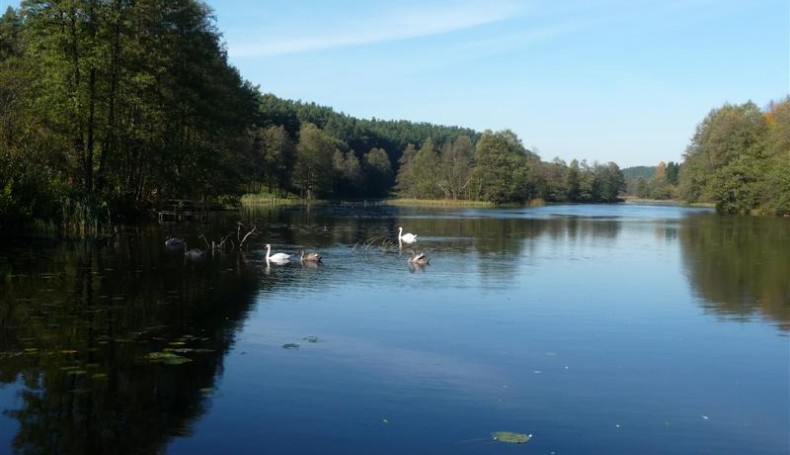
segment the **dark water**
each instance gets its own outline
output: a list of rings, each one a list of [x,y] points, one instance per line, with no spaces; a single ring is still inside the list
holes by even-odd
[[[513,210],[411,209],[348,206],[278,209],[218,215],[208,225],[182,224],[127,228],[106,245],[78,244],[2,246],[0,262],[0,454],[421,454],[493,454],[504,453],[565,454],[790,454],[790,219],[718,217],[706,211],[663,206],[614,206],[559,206]],[[164,248],[164,238],[173,234],[185,237],[191,247],[228,236],[237,243],[236,222],[256,223],[258,233],[244,255],[233,253],[192,261]],[[294,255],[303,247],[320,250],[325,262],[316,268],[298,262],[266,266],[264,243]],[[419,235],[416,250],[428,252],[433,261],[424,268],[408,267],[409,248],[398,250],[397,226]],[[516,447],[490,438],[496,430],[532,434],[530,442]],[[191,361],[181,364],[153,361],[162,352]]]

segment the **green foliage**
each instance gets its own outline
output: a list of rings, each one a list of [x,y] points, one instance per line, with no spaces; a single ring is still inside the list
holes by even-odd
[[[670,161],[666,166],[665,177],[665,181],[669,184],[675,186],[679,183],[680,164]]]
[[[566,199],[570,201],[581,201],[581,171],[578,160],[574,159],[571,162],[565,178]]]
[[[437,184],[443,193],[443,197],[447,199],[468,199],[471,197],[472,179],[473,181],[474,146],[469,136],[460,136],[453,141],[442,146],[441,153],[441,161],[440,165],[436,170],[436,180]]]
[[[4,159],[22,160],[26,174],[48,175],[51,182],[66,184],[56,191],[70,190],[115,206],[146,207],[160,198],[177,197],[203,198],[227,194],[242,194],[245,177],[245,132],[252,123],[257,101],[252,87],[229,65],[208,7],[203,2],[190,0],[125,2],[114,0],[79,0],[56,2],[25,0],[18,12],[9,9],[0,21],[0,140]],[[2,169],[3,188],[21,178]],[[54,218],[60,212],[56,209],[43,216]]]
[[[569,169],[568,165],[559,158],[555,158],[552,162],[542,164],[541,169],[541,184],[539,197],[546,201],[561,202],[566,202],[568,199],[567,190],[565,183]]]
[[[485,131],[476,147],[474,177],[480,198],[485,201],[497,203],[522,202],[529,199],[526,180],[528,168],[527,151],[515,135],[511,131],[497,132]]]
[[[607,166],[541,162],[511,131],[478,133],[472,129],[396,120],[358,119],[316,104],[285,100],[257,91],[230,65],[209,7],[201,0],[158,1],[76,0],[58,2],[27,0],[18,10],[8,9],[0,20],[0,211],[4,229],[40,218],[64,222],[64,232],[89,232],[98,214],[74,208],[106,206],[115,218],[124,221],[147,211],[164,199],[238,200],[242,193],[299,194],[307,198],[385,197],[394,190],[405,197],[519,203],[539,198],[549,201],[585,201],[616,200],[619,184]]]
[[[385,197],[392,186],[393,174],[389,158],[385,150],[378,148],[374,148],[364,155],[363,159],[366,181],[365,187],[370,194],[375,197]]]
[[[619,200],[619,194],[624,191],[626,187],[625,182],[625,178],[615,162],[610,162],[605,165],[595,165],[594,170],[595,178],[598,182],[596,186],[599,192],[594,199],[604,202],[615,202]]]
[[[645,179],[649,179],[654,177],[656,170],[656,166],[635,166],[626,168],[622,170],[624,177],[628,180],[635,180],[641,177]]]
[[[789,214],[790,187],[786,179],[790,169],[787,156],[790,152],[788,133],[790,129],[790,98],[778,103],[772,103],[767,112],[763,112],[753,103],[749,102],[739,106],[727,105],[712,111],[697,128],[695,136],[687,149],[684,162],[681,167],[679,192],[682,198],[688,202],[707,201],[714,202],[720,213],[742,213]]]
[[[767,115],[768,131],[765,160],[765,177],[760,186],[759,210],[764,213],[790,215],[790,98],[786,98],[781,102],[772,104]]]
[[[440,153],[432,140],[429,138],[417,152],[413,160],[409,163],[413,169],[414,180],[411,192],[418,197],[423,198],[433,199],[442,197],[442,193],[435,179],[435,171],[440,165]]]
[[[299,141],[296,147],[296,160],[293,173],[293,185],[300,189],[303,197],[309,200],[331,194],[333,179],[333,158],[335,151],[339,149],[337,141],[323,132],[315,125],[311,123],[305,123],[302,127],[299,134]]]
[[[102,202],[93,196],[73,192],[62,199],[62,207],[61,211],[62,215],[61,225],[65,236],[78,238],[87,237],[98,237],[101,233],[106,232],[110,222],[110,215],[109,208],[106,202]]]
[[[333,158],[333,163],[336,174],[335,195],[343,197],[351,197],[364,191],[364,184],[362,167],[359,160],[353,151],[342,152],[341,150],[335,150]]]
[[[639,176],[636,182],[635,193],[637,197],[642,198],[650,198],[650,190],[649,185],[647,181],[644,176]]]
[[[430,139],[418,150],[411,144],[405,149],[400,159],[396,187],[399,196],[403,198],[483,201],[498,204],[523,203],[534,200],[554,202],[619,202],[619,195],[625,188],[623,173],[615,163],[589,165],[573,160],[569,166],[557,158],[551,163],[542,162],[538,156],[523,147],[520,140],[513,132],[508,130],[499,132],[485,131],[477,143],[473,145],[469,137],[462,136],[437,148]]]

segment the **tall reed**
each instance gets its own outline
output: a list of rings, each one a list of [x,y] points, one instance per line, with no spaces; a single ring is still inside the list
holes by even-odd
[[[77,194],[71,194],[64,197],[61,201],[61,232],[64,237],[77,238],[94,238],[105,232],[109,231],[111,217],[108,204],[91,195]]]

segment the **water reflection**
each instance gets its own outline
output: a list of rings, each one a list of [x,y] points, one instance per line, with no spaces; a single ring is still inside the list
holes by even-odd
[[[787,219],[713,216],[705,209],[685,209],[666,205],[648,206],[620,205],[556,206],[515,210],[475,209],[397,208],[385,206],[343,206],[292,207],[284,210],[248,210],[245,215],[252,219],[265,219],[274,226],[288,226],[283,232],[272,228],[268,232],[280,242],[328,248],[334,245],[359,245],[359,250],[379,247],[382,251],[393,252],[399,226],[420,234],[417,244],[400,249],[407,255],[416,249],[423,251],[423,245],[429,245],[432,252],[466,270],[472,269],[481,280],[492,285],[508,283],[521,272],[520,267],[525,262],[537,266],[538,246],[547,237],[555,245],[607,247],[615,245],[624,230],[638,231],[642,228],[652,229],[657,240],[672,242],[679,240],[690,285],[703,297],[702,304],[708,309],[722,315],[746,317],[757,312],[777,321],[784,330],[790,328],[790,254],[790,230]],[[413,272],[425,269],[410,266]]]
[[[68,243],[46,251],[7,249],[0,268],[5,281],[0,291],[0,381],[5,384],[21,381],[24,385],[18,407],[3,410],[5,415],[18,421],[19,429],[11,444],[15,453],[108,454],[160,452],[172,436],[187,434],[193,421],[205,411],[206,392],[212,389],[221,370],[223,358],[254,297],[257,285],[254,273],[234,257],[215,258],[214,264],[183,264],[183,256],[164,251],[161,242],[138,242],[147,232],[127,231],[117,248],[100,248],[88,243]],[[193,361],[177,367],[145,361],[147,353],[174,351]]]
[[[311,299],[342,287],[344,295],[333,298],[354,304],[380,303],[380,296],[414,285],[430,290],[452,288],[453,295],[438,296],[462,304],[478,292],[518,290],[523,293],[547,283],[525,282],[538,270],[568,288],[568,295],[543,292],[560,302],[586,300],[588,291],[571,288],[581,278],[566,270],[579,260],[621,259],[649,253],[656,244],[680,249],[690,286],[700,295],[700,304],[718,315],[745,319],[758,314],[777,322],[783,330],[790,329],[790,234],[787,220],[719,217],[679,209],[612,206],[551,207],[517,210],[400,209],[392,207],[317,206],[251,210],[212,217],[208,225],[166,225],[122,230],[110,245],[67,243],[48,248],[28,247],[3,248],[0,261],[0,383],[21,386],[20,400],[3,411],[19,425],[10,447],[19,454],[47,453],[84,454],[162,453],[174,437],[189,435],[194,423],[207,411],[212,392],[223,375],[225,359],[255,304],[275,302],[277,296],[292,293]],[[197,261],[164,247],[164,238],[178,235],[197,245],[200,235],[220,240],[235,231],[239,219],[258,232],[244,253],[207,254]],[[266,262],[265,243],[298,259],[282,265]],[[181,366],[149,361],[151,353],[168,353],[191,360]],[[419,234],[416,245],[398,248],[398,226]],[[394,347],[406,364],[425,352],[421,346]],[[324,263],[298,261],[300,249],[317,249],[324,257]],[[431,255],[431,265],[409,263],[413,251]],[[361,357],[378,366],[381,357],[400,358],[391,353]],[[346,350],[361,350],[365,338],[353,338]],[[662,276],[656,276],[650,293],[660,289]],[[444,361],[445,375],[465,376],[450,368]],[[460,365],[476,363],[456,354]],[[489,317],[470,313],[466,307],[467,317]],[[654,261],[666,259],[657,253]]]
[[[790,221],[786,219],[743,217],[700,216],[691,218],[684,222],[679,232],[685,265],[690,283],[702,298],[702,304],[707,309],[723,316],[744,319],[758,314],[776,321],[785,330],[790,330]]]

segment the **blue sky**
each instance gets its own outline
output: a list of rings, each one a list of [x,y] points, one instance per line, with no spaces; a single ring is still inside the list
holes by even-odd
[[[359,118],[402,119],[493,130],[511,129],[545,160],[575,158],[603,162],[614,161],[621,166],[653,165],[661,161],[680,161],[697,125],[714,107],[751,100],[761,106],[790,94],[790,3],[786,0],[685,0],[681,1],[589,0],[465,0],[309,1],[211,0],[232,61],[246,79],[277,96],[321,104]]]
[[[285,98],[321,104],[359,118],[399,119],[493,130],[511,129],[545,160],[574,158],[602,162],[614,161],[622,167],[680,160],[698,125],[711,110],[727,103],[741,103],[751,100],[763,107],[790,94],[790,0],[483,0],[356,0],[334,1],[206,0],[214,10],[233,65],[262,91]]]

